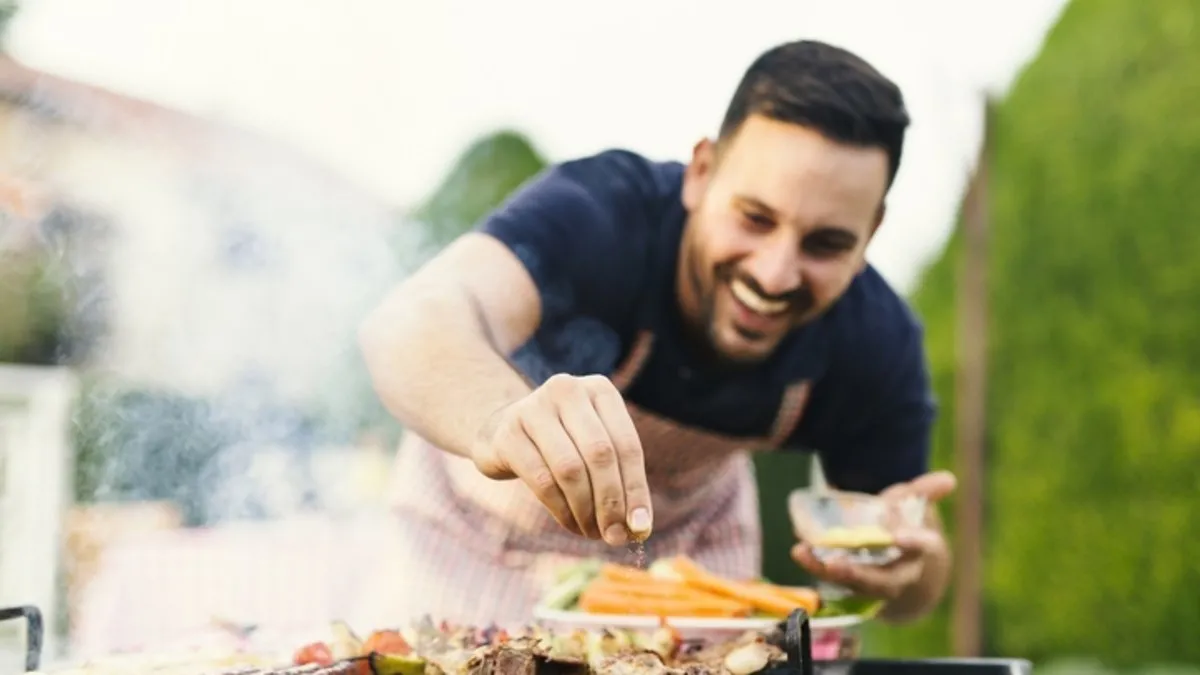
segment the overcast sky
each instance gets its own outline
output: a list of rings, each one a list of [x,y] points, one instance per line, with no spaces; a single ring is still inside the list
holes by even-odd
[[[457,154],[475,137],[502,125],[524,131],[552,161],[620,145],[657,158],[686,159],[695,140],[714,131],[741,72],[758,53],[777,42],[802,37],[822,39],[856,50],[901,85],[915,121],[885,226],[871,247],[870,258],[897,287],[907,291],[922,267],[939,252],[949,231],[979,138],[981,92],[1003,91],[1037,50],[1065,0],[743,0],[738,3],[689,0],[611,0],[600,4],[553,0],[443,0],[432,2],[379,0],[25,0],[10,33],[10,52],[31,66],[179,108],[236,122],[294,143],[398,206],[416,202],[434,188]]]

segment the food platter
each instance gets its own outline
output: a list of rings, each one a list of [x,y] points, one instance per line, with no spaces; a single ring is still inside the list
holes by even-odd
[[[734,640],[750,632],[768,632],[777,628],[794,609],[804,609],[813,635],[812,655],[819,660],[833,660],[856,651],[856,628],[872,618],[879,608],[879,602],[823,598],[815,589],[778,585],[765,581],[747,582],[721,578],[684,556],[658,560],[646,570],[594,560],[584,561],[563,571],[556,583],[533,610],[533,621],[553,631],[601,631],[605,630],[650,631],[664,625],[679,634],[680,639],[713,643]]]

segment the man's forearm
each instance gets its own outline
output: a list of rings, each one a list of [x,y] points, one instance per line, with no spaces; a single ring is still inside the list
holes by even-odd
[[[413,432],[446,451],[468,458],[482,428],[495,411],[530,393],[531,386],[497,351],[487,338],[486,330],[465,296],[400,299],[398,290],[364,324],[360,332],[360,343],[375,390],[388,411]]]

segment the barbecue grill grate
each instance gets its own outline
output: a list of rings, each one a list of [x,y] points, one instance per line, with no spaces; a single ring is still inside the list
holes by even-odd
[[[901,661],[864,659],[860,660],[814,663],[812,656],[812,637],[808,614],[798,608],[767,638],[787,655],[784,662],[771,664],[755,675],[815,675],[853,675],[1030,675],[1032,668],[1028,661],[1017,659],[940,659]],[[44,626],[41,612],[33,605],[0,609],[0,621],[22,619],[27,623],[25,665],[27,673],[39,668]],[[359,657],[328,666],[308,665],[274,669],[240,668],[212,675],[357,675],[370,657]]]

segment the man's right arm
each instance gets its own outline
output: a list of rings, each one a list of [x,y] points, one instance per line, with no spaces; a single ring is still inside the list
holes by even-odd
[[[386,408],[404,425],[439,448],[467,458],[494,413],[529,394],[533,387],[503,357],[530,339],[540,322],[541,299],[529,272],[508,247],[488,234],[466,233],[393,290],[363,324],[358,337],[376,391]]]
[[[413,432],[443,450],[471,459],[482,473],[494,479],[521,479],[566,529],[616,544],[650,531],[652,515],[641,444],[620,392],[600,373],[575,376],[562,371],[541,383],[529,382],[506,358],[530,340],[541,324],[558,325],[575,317],[612,317],[633,303],[639,287],[636,272],[642,267],[638,242],[627,235],[639,231],[637,181],[621,180],[630,171],[628,157],[608,155],[558,166],[529,184],[488,217],[477,232],[459,238],[397,288],[364,323],[359,338],[376,391],[387,409]]]

